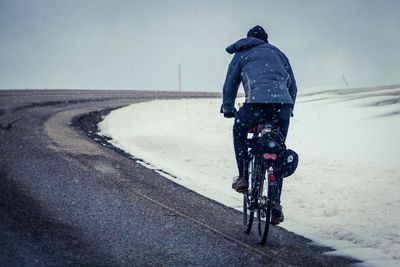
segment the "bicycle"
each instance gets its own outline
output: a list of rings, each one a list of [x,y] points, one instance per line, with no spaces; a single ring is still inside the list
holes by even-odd
[[[244,193],[243,200],[243,216],[244,232],[249,234],[252,228],[255,212],[258,222],[258,235],[259,243],[263,245],[267,242],[269,227],[271,220],[272,209],[279,199],[280,193],[282,186],[283,176],[278,167],[282,160],[285,156],[286,148],[283,135],[270,123],[261,120],[258,126],[248,131],[254,135],[247,139],[248,145],[248,156],[245,162],[246,176],[249,182],[249,189]]]

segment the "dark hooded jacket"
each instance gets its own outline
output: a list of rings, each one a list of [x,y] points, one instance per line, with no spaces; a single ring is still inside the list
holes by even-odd
[[[242,39],[227,47],[226,51],[231,54],[235,54],[229,66],[223,89],[223,109],[226,111],[233,111],[235,101],[240,83],[242,82],[246,98],[245,103],[275,103],[290,104],[294,106],[297,93],[297,88],[295,78],[288,59],[283,52],[274,46],[257,38],[249,37]]]

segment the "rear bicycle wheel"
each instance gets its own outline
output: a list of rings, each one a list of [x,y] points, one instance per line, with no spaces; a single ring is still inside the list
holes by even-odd
[[[268,237],[270,223],[271,217],[271,204],[272,203],[268,202],[267,207],[261,208],[257,211],[258,223],[259,242],[261,245],[265,245]]]
[[[258,230],[258,240],[261,245],[267,244],[266,243],[268,236],[271,217],[272,206],[270,200],[272,191],[269,185],[268,179],[265,179],[265,170],[263,170],[260,175],[261,179],[259,187],[258,186],[259,192],[259,196],[258,200],[259,206],[257,210]]]

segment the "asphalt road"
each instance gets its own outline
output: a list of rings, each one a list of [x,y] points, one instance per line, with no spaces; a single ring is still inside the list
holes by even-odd
[[[222,205],[180,186],[139,164],[115,150],[102,146],[87,135],[96,127],[92,124],[102,113],[90,113],[96,111],[107,110],[133,103],[155,99],[194,97],[211,97],[216,95],[208,94],[126,91],[87,91],[49,90],[27,91],[0,91],[0,266],[155,266],[185,266],[189,265],[212,266],[348,266],[356,261],[347,258],[328,256],[324,254],[329,248],[316,245],[309,240],[278,227],[272,227],[267,247],[256,244],[254,234],[247,235],[242,232],[242,221],[240,212]]]

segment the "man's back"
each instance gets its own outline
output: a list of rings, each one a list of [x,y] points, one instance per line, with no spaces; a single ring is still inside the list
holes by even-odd
[[[239,84],[242,82],[245,92],[246,98],[246,103],[281,103],[294,105],[297,92],[296,84],[293,73],[288,60],[282,51],[274,46],[257,38],[250,37],[241,39],[228,47],[226,50],[228,53],[235,54],[230,64],[223,91],[226,96],[224,99],[224,107],[228,109],[233,106],[233,101],[236,96]]]

